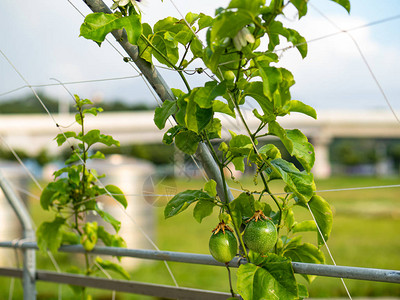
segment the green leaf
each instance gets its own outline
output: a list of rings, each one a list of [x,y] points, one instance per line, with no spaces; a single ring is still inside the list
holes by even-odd
[[[179,50],[175,41],[171,41],[165,38],[165,31],[156,32],[156,29],[155,32],[151,39],[151,42],[158,51],[152,51],[152,53],[157,60],[161,63],[167,65],[165,66],[171,67],[171,62],[174,66],[178,62],[179,58]]]
[[[317,228],[315,222],[311,220],[307,220],[297,223],[295,223],[291,229],[292,234],[293,233],[304,232],[313,231],[317,231]]]
[[[260,7],[264,5],[266,1],[264,0],[232,0],[229,4],[228,8],[234,8],[241,9],[247,11],[253,15],[254,16],[258,15],[260,10]]]
[[[96,42],[100,45],[104,40],[107,34],[114,30],[121,29],[125,28],[129,43],[136,45],[142,31],[140,17],[139,15],[132,14],[125,17],[121,17],[118,13],[112,14],[103,13],[99,12],[100,13],[93,13],[86,16],[84,22],[81,26],[80,31],[80,35],[87,39],[90,39]]]
[[[198,21],[199,29],[200,30],[205,28],[211,26],[214,20],[213,18],[209,16],[202,13],[200,13],[200,16]]]
[[[213,118],[213,120],[209,123],[205,129],[206,129],[206,133],[208,134],[209,139],[220,139],[221,137],[221,133],[222,127],[221,120],[217,118]]]
[[[213,107],[213,101],[216,97],[224,95],[226,92],[226,84],[223,80],[220,84],[215,81],[205,82],[205,86],[200,88],[196,91],[194,101],[202,108],[209,108]]]
[[[39,227],[36,232],[38,243],[39,249],[45,253],[47,249],[54,253],[58,251],[58,249],[61,245],[63,236],[62,227],[65,223],[65,219],[60,217],[56,217],[52,222],[43,222]]]
[[[289,153],[294,156],[295,156],[302,165],[307,172],[310,172],[314,164],[315,160],[315,155],[313,146],[308,141],[307,137],[298,129],[292,130],[286,130],[286,136],[291,142],[293,146],[292,151]]]
[[[249,83],[244,90],[244,94],[245,96],[249,96],[256,100],[260,106],[266,116],[273,116],[270,118],[274,121],[275,117],[273,114],[274,106],[273,108],[273,103],[271,102],[271,98],[268,98],[264,93],[263,86],[263,82],[257,81]]]
[[[126,210],[128,203],[121,189],[114,185],[106,185],[105,188],[112,196],[112,197],[125,207]]]
[[[273,121],[269,123],[269,133],[279,137],[282,142],[290,155],[295,156],[302,165],[307,172],[310,172],[314,164],[315,160],[315,155],[313,146],[309,143],[307,138],[301,131],[297,129],[291,130],[286,130],[281,127],[277,121]]]
[[[315,119],[317,119],[317,114],[314,108],[303,103],[303,102],[296,100],[290,100],[288,104],[288,111],[291,112],[297,112],[302,113],[311,117]]]
[[[56,139],[58,146],[61,146],[67,139],[72,137],[76,137],[76,133],[71,131],[66,132],[62,133],[61,133],[57,135],[55,139]]]
[[[215,197],[217,196],[217,189],[216,191],[217,183],[212,179],[208,180],[204,186],[204,191],[208,193],[210,196]]]
[[[53,196],[57,191],[57,184],[53,182],[51,183],[49,183],[43,190],[40,197],[40,202],[41,206],[44,210],[48,210],[52,203],[53,197]]]
[[[172,144],[175,137],[183,128],[182,126],[178,125],[175,126],[171,128],[166,132],[165,133],[163,137],[163,143],[167,144],[168,145]]]
[[[297,197],[300,202],[305,203],[310,200],[314,193],[314,182],[312,174],[308,174],[304,172],[300,172],[293,164],[286,161],[279,158],[271,161],[270,163],[274,169],[281,177],[286,184],[288,189]]]
[[[143,39],[139,39],[138,41],[138,45],[139,49],[140,57],[150,63],[152,63],[152,56],[151,51],[152,53],[152,48],[149,46],[147,44]],[[144,37],[149,38],[150,38],[153,33],[152,29],[150,25],[146,23],[143,23],[142,26],[142,33]]]
[[[200,137],[194,132],[189,130],[187,131],[183,131],[177,134],[175,138],[175,143],[178,148],[182,151],[187,154],[192,155],[197,151],[198,145],[200,141]]]
[[[302,284],[298,284],[298,290],[299,300],[305,299],[309,297],[309,294],[306,286]]]
[[[117,273],[123,277],[128,280],[130,279],[130,274],[119,265],[110,261],[101,259],[100,257],[96,257],[96,261],[103,269],[113,271]]]
[[[228,11],[219,15],[214,21],[211,31],[210,40],[213,44],[214,42],[218,43],[222,43],[226,37],[232,38],[245,26],[253,22],[252,17],[247,11],[243,10],[239,10],[235,12]]]
[[[80,125],[84,124],[83,123],[83,120],[84,116],[79,113],[76,113],[75,116],[75,121]]]
[[[95,246],[97,242],[97,232],[98,226],[97,222],[86,222],[83,228],[83,234],[81,235],[81,239],[80,241],[82,245],[86,251],[92,251]]]
[[[279,69],[275,67],[269,66],[269,62],[268,62],[264,60],[258,60],[257,59],[256,64],[259,69],[260,75],[263,81],[263,91],[264,95],[271,99],[273,98],[273,94],[278,90],[279,85],[282,81],[283,80],[282,75]]]
[[[105,156],[102,152],[98,151],[96,153],[90,156],[89,155],[89,159],[105,159]]]
[[[290,258],[292,261],[299,262],[318,264],[325,264],[325,259],[323,253],[315,246],[309,243],[305,243],[292,248],[285,249],[284,256]],[[303,274],[302,275],[310,284],[314,280],[316,276]]]
[[[279,138],[284,145],[288,152],[291,154],[293,153],[293,144],[292,140],[288,138],[287,133],[287,131],[281,127],[279,123],[275,121],[271,121],[268,125],[269,134],[275,135],[275,136],[279,137]]]
[[[49,210],[50,206],[52,205],[54,201],[58,200],[64,196],[65,197],[69,197],[67,193],[64,193],[66,192],[68,183],[67,184],[67,179],[63,178],[54,182],[50,182],[44,189],[40,197],[40,201],[41,207],[45,210]],[[68,170],[70,169],[66,169],[64,170]]]
[[[232,155],[235,156],[246,156],[250,154],[250,153],[253,149],[253,145],[251,140],[249,136],[243,135],[237,135],[233,136],[229,143],[229,149]]]
[[[291,0],[291,3],[295,6],[298,11],[299,17],[299,19],[307,14],[307,8],[308,10],[307,3],[308,5],[308,0]]]
[[[197,132],[201,132],[204,129],[209,125],[213,118],[213,112],[212,108],[206,109],[201,108],[197,106],[196,109],[196,116],[197,128]]]
[[[202,57],[203,53],[203,48],[202,44],[200,40],[196,38],[194,38],[191,43],[190,45],[190,49],[194,57]]]
[[[118,147],[120,146],[120,145],[119,141],[115,140],[112,136],[103,134],[100,134],[100,138],[98,142],[103,144],[107,146],[111,146],[114,145]]]
[[[258,149],[258,153],[259,153],[265,156],[266,159],[272,158],[271,159],[281,158],[281,154],[279,150],[275,145],[271,144],[267,144]]]
[[[115,219],[112,215],[101,209],[99,207],[96,202],[95,209],[95,210],[103,220],[112,225],[115,231],[117,232],[119,231],[121,226],[121,222]]]
[[[212,201],[213,199],[211,196],[206,193],[202,191],[198,190],[186,190],[186,191],[179,193],[172,198],[168,203],[165,208],[164,213],[165,218],[169,218],[183,211],[191,204],[197,201],[202,200],[207,200]]]
[[[72,245],[79,244],[80,242],[80,240],[79,235],[73,232],[62,230],[62,240],[61,244],[65,244]]]
[[[288,229],[292,228],[292,227],[295,222],[294,213],[293,214],[293,209],[287,207],[287,208],[284,209],[282,216],[282,218],[285,222],[285,224]]]
[[[230,116],[234,118],[236,117],[235,114],[235,112],[230,109],[229,105],[223,102],[218,100],[214,100],[212,104],[213,110],[215,112],[220,112]]]
[[[85,109],[84,109],[82,113],[83,113],[83,115],[90,113],[91,114],[95,116],[97,116],[98,112],[102,112],[103,110],[102,108],[92,107],[91,108]]]
[[[97,235],[98,233],[98,239],[101,239],[106,246],[115,247],[121,247],[125,248],[127,247],[126,243],[123,239],[122,237],[121,237],[117,234],[111,234],[106,231],[103,226],[98,226]]]
[[[200,223],[202,222],[203,218],[204,218],[212,214],[214,206],[215,206],[214,202],[211,200],[199,200],[196,204],[193,211],[193,215],[196,220]]]
[[[196,13],[188,12],[185,17],[185,19],[189,24],[193,24],[194,22],[200,18],[200,15]]]
[[[327,241],[331,233],[333,220],[333,215],[329,203],[319,196],[314,195],[308,203],[313,214],[316,220],[318,226],[322,233],[324,239]],[[318,233],[318,244],[323,246],[324,241]]]
[[[244,300],[277,299],[293,300],[298,298],[298,290],[292,267],[290,261],[274,254],[269,254],[262,266],[262,267],[249,263],[240,266],[237,273],[237,287],[238,293],[242,296]]]
[[[86,143],[88,146],[89,147],[94,144],[98,142],[100,142],[100,130],[96,129],[92,130],[91,130],[85,134],[82,138],[82,141]]]
[[[231,160],[233,161],[231,161],[235,168],[235,170],[243,172],[245,171],[245,168],[244,157],[236,157]]]
[[[350,6],[350,1],[348,0],[330,0],[337,3],[346,9],[347,12],[350,13],[351,5]]]
[[[296,246],[285,249],[285,251],[284,255],[292,259],[292,261],[299,262],[311,263],[320,264],[324,264],[325,262],[325,258],[321,250],[320,250],[315,246],[312,244],[308,243],[304,243]]]
[[[155,110],[154,118],[154,122],[159,129],[163,129],[167,120],[170,116],[175,114],[178,110],[177,106],[176,101],[165,100],[162,105],[162,107],[157,107]]]
[[[238,196],[238,197],[229,203],[229,207],[231,211],[232,217],[235,223],[239,226],[243,223],[243,219],[247,219],[251,218],[254,214],[255,211],[254,204],[255,203],[254,198],[252,194],[242,193]]]

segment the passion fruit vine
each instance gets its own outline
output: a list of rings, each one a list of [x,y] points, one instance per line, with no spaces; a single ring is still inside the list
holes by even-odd
[[[278,236],[276,227],[270,218],[266,217],[261,210],[260,210],[255,212],[255,213],[251,219],[247,221],[247,224],[243,234],[243,240],[246,245],[249,249],[259,253],[264,254],[268,253],[275,245],[277,241]]]
[[[209,249],[210,253],[214,258],[216,260],[223,263],[227,263],[233,259],[237,253],[238,247],[237,241],[232,229],[223,222],[222,222],[214,229],[209,241]]]

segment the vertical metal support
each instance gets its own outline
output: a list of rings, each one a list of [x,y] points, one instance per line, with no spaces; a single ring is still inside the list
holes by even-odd
[[[22,226],[23,232],[23,239],[34,242],[35,240],[35,232],[33,228],[33,223],[26,207],[21,199],[17,195],[6,179],[0,171],[0,188],[3,190],[5,197],[15,212]],[[23,275],[22,279],[23,283],[23,288],[24,300],[36,300],[36,256],[35,249],[23,249]]]
[[[140,70],[162,101],[169,100],[175,100],[173,93],[156,68],[148,62],[141,58],[140,59],[138,47],[129,43],[126,34],[125,30],[115,30],[111,33]],[[217,185],[217,191],[220,198],[224,201],[230,201],[234,198],[228,188],[228,199],[225,199],[225,195],[220,172],[218,167],[212,157],[210,152],[204,143],[200,143],[196,155],[202,163],[208,176],[216,181]],[[113,13],[102,0],[83,0],[84,3],[94,12]]]

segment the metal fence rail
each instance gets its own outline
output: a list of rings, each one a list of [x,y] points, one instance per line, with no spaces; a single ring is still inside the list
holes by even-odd
[[[395,283],[400,283],[400,271],[394,270],[340,266],[293,262],[292,265],[295,273],[321,276],[353,279],[384,282]],[[101,255],[107,255],[145,259],[158,260],[197,264],[219,266],[224,266],[226,265],[218,262],[210,255],[178,252],[149,250],[97,246],[89,253]],[[20,249],[37,249],[36,243],[32,242],[0,242],[0,247]],[[85,253],[84,248],[80,245],[67,245],[61,247],[58,251],[68,253]],[[240,259],[236,256],[229,264],[230,267],[237,267],[241,264],[247,263],[245,259]]]
[[[189,288],[164,285],[138,282],[132,281],[109,279],[105,278],[93,277],[67,273],[60,273],[41,270],[36,270],[36,280],[40,281],[89,287],[93,288],[123,292],[165,298],[187,300],[197,299],[218,300],[225,300],[231,296],[231,294],[220,292]],[[22,270],[13,268],[0,268],[0,276],[4,276],[22,278],[23,274]]]

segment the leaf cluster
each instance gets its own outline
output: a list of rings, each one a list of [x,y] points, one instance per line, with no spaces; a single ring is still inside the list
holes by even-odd
[[[242,248],[239,255],[246,257],[249,263],[240,267],[238,273],[238,291],[244,299],[301,299],[307,297],[307,288],[296,283],[290,261],[321,263],[325,261],[320,248],[328,238],[332,227],[332,213],[328,203],[315,193],[316,188],[312,171],[315,159],[314,148],[303,133],[297,129],[286,129],[281,126],[279,119],[293,113],[301,113],[314,119],[318,116],[312,107],[292,97],[290,91],[295,82],[293,75],[289,70],[278,66],[279,58],[275,51],[284,38],[305,59],[308,50],[305,38],[295,30],[284,25],[280,20],[289,5],[297,10],[299,19],[307,14],[308,0],[270,0],[231,0],[227,7],[216,9],[215,18],[204,14],[188,13],[183,20],[170,17],[160,20],[152,27],[148,24],[135,25],[140,16],[133,5],[113,6],[116,11],[112,16],[93,15],[87,17],[81,28],[81,35],[100,43],[109,31],[123,27],[126,31],[130,42],[138,47],[140,57],[152,64],[156,61],[178,72],[187,90],[173,89],[174,99],[163,101],[163,105],[155,110],[154,121],[159,130],[166,128],[168,119],[174,119],[175,125],[167,128],[163,138],[165,144],[172,144],[188,155],[195,154],[200,143],[206,143],[221,173],[223,194],[217,194],[215,181],[211,180],[200,190],[188,190],[175,195],[165,207],[164,216],[169,218],[184,211],[193,204],[193,216],[199,222],[212,213],[214,207],[219,207],[219,220],[232,225]],[[280,237],[272,252],[264,256],[247,250],[242,238],[242,234],[247,222],[261,211],[275,223]],[[261,188],[256,192],[243,193],[229,203],[224,170],[230,172],[232,167],[244,173],[246,164],[255,166],[257,170],[256,179],[260,178]],[[224,128],[220,118],[238,118],[246,130],[246,134],[230,131],[230,141],[221,141],[221,133]],[[259,138],[274,137],[280,139],[289,154],[298,160],[304,170],[283,159],[279,150],[272,143],[259,147]],[[258,106],[251,112],[258,123],[258,129],[251,131],[243,115],[243,106],[250,101]],[[296,222],[293,211],[294,206],[304,207],[313,213],[315,220]],[[186,77],[204,73],[211,78],[203,86],[191,87]],[[277,197],[270,192],[269,185],[274,179],[284,182],[284,197]],[[316,231],[317,245],[301,242],[301,232]],[[348,0],[332,0],[349,11],[351,6]],[[203,62],[204,67],[189,71],[195,60]],[[198,35],[203,30],[205,35],[205,41],[200,40]],[[310,283],[314,277],[305,275]]]
[[[37,231],[38,246],[40,250],[56,252],[62,244],[81,244],[88,253],[100,242],[107,246],[118,247],[126,247],[126,243],[118,234],[121,223],[110,214],[103,209],[100,201],[101,197],[112,197],[126,209],[127,201],[122,191],[115,185],[102,186],[97,179],[102,177],[93,169],[88,169],[87,162],[92,159],[105,159],[104,154],[99,151],[92,153],[91,148],[94,144],[99,143],[109,146],[119,146],[119,142],[108,135],[102,134],[96,129],[85,132],[85,118],[88,114],[96,116],[102,109],[93,106],[92,102],[87,99],[82,99],[75,95],[76,107],[75,121],[81,127],[79,132],[70,131],[61,133],[55,138],[59,147],[68,142],[72,152],[65,162],[66,166],[54,172],[54,181],[50,182],[43,190],[40,199],[41,208],[54,212],[54,220],[41,223]],[[109,269],[117,272],[125,278],[128,274],[119,266],[109,261],[104,261],[97,258],[92,265],[87,261],[85,274],[89,275],[94,272],[100,271],[99,265],[104,269]],[[86,222],[86,216],[90,213],[95,214],[113,227],[115,233],[110,233],[102,226],[95,222]]]

